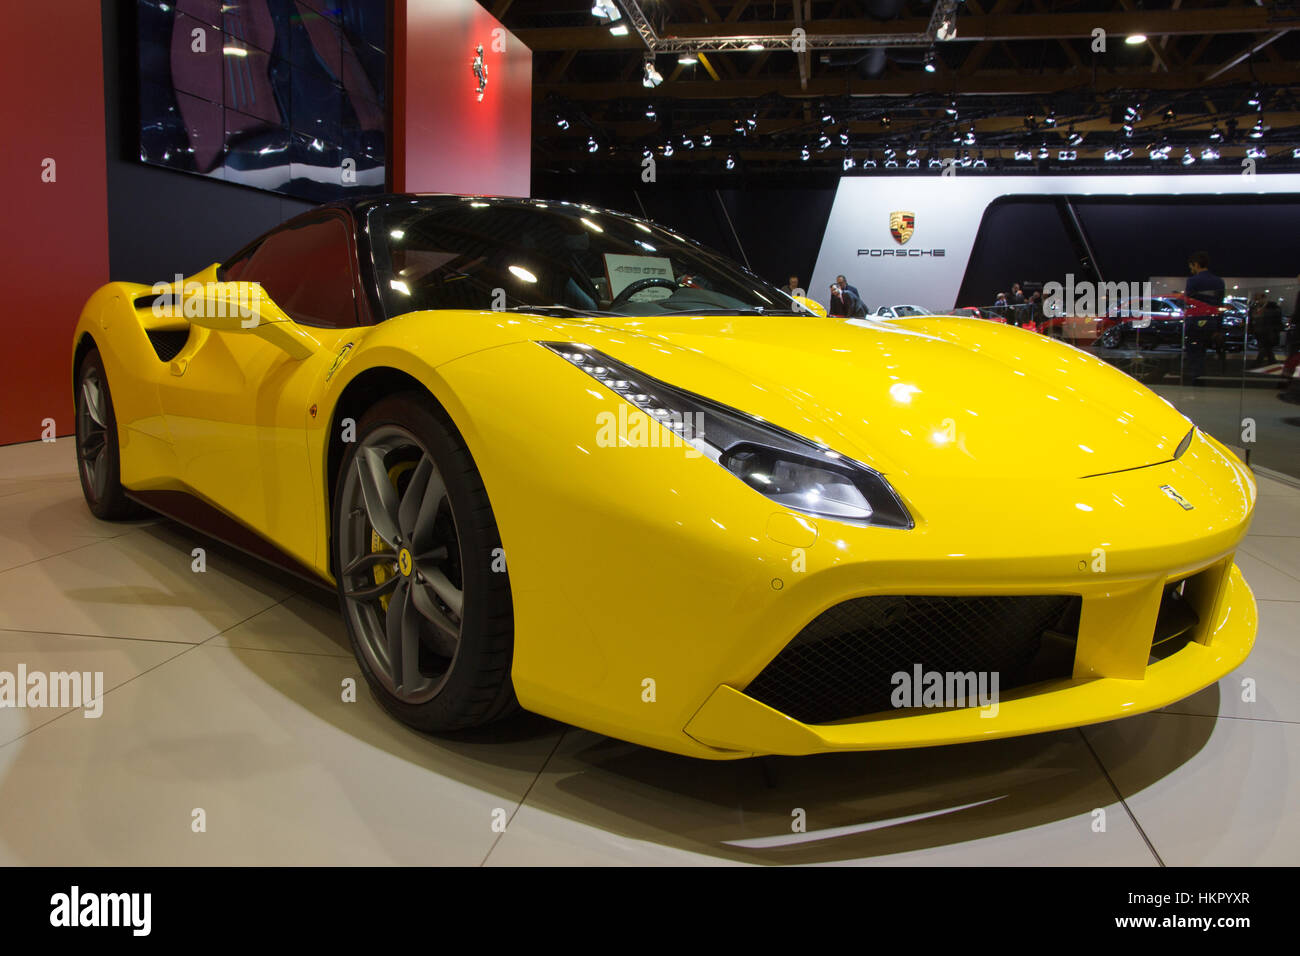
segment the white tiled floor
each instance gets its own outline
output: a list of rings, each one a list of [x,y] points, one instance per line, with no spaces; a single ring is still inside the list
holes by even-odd
[[[528,715],[486,731],[435,738],[414,733],[383,714],[362,684],[355,703],[343,701],[345,681],[361,681],[333,598],[165,521],[105,525],[87,514],[73,468],[72,441],[0,447],[0,671],[103,671],[107,691],[101,718],[57,710],[0,710],[0,864],[738,864],[757,863],[1178,865],[1300,863],[1300,488],[1263,478],[1256,529],[1242,549],[1241,565],[1259,598],[1261,625],[1256,650],[1237,674],[1165,711],[1077,731],[937,749],[711,763],[658,753]],[[207,572],[197,576],[190,567],[192,547],[207,548]],[[792,833],[792,814],[803,814],[807,832]],[[1242,700],[1246,678],[1254,680],[1256,700]],[[194,832],[192,820],[202,810],[207,832]]]

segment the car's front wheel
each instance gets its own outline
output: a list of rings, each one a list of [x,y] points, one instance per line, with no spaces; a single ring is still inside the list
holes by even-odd
[[[408,393],[381,400],[362,416],[342,461],[335,493],[332,546],[340,599],[353,648],[368,683],[383,706],[401,720],[423,731],[444,731],[480,725],[507,715],[517,708],[510,677],[513,647],[513,618],[510,588],[499,533],[483,481],[464,443],[449,420],[423,395]]]
[[[1103,348],[1112,349],[1117,349],[1121,347],[1123,343],[1123,327],[1117,324],[1108,329],[1099,337],[1099,343]]]

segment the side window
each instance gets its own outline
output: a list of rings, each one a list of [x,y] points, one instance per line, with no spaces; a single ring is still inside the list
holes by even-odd
[[[334,216],[311,220],[274,232],[252,250],[227,264],[223,276],[230,281],[259,282],[269,297],[295,321],[314,326],[349,327],[357,324],[352,267],[349,251],[350,237],[343,221]]]

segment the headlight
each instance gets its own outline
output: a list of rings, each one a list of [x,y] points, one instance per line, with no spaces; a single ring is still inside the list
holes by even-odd
[[[735,409],[652,378],[588,346],[566,343],[538,342],[596,380],[650,417],[681,435],[683,440],[754,489],[782,506],[811,515],[864,525],[909,529],[915,526],[912,517],[882,474],[821,445]]]

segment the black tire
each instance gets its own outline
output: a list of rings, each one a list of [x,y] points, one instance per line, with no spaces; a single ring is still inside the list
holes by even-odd
[[[1106,330],[1099,339],[1099,345],[1104,348],[1111,349],[1119,349],[1123,344],[1123,331],[1121,327],[1117,325]]]
[[[84,497],[91,512],[102,520],[124,520],[141,517],[147,513],[144,508],[127,497],[120,478],[120,449],[117,425],[107,378],[98,349],[91,349],[83,358],[77,370],[74,400],[78,470]]]
[[[382,706],[401,721],[424,732],[442,732],[478,726],[509,716],[518,709],[510,674],[513,656],[513,613],[510,586],[497,526],[484,483],[463,440],[445,413],[425,394],[410,392],[387,397],[367,410],[356,424],[355,441],[347,445],[335,484],[331,546],[341,607],[354,653],[369,686]],[[449,657],[440,652],[438,641],[448,638],[417,613],[419,678],[433,686],[406,700],[392,669],[405,672],[400,661],[392,667],[391,647],[388,661],[374,642],[386,640],[388,612],[399,591],[394,590],[383,603],[378,596],[362,601],[354,596],[380,574],[371,566],[348,576],[344,569],[377,553],[394,555],[389,572],[409,594],[426,579],[416,571],[415,559],[397,560],[401,550],[367,547],[367,541],[380,542],[365,501],[364,480],[356,476],[360,454],[380,454],[383,446],[370,444],[378,436],[398,444],[383,459],[398,501],[403,500],[428,457],[445,494],[436,508],[442,534],[446,534],[448,512],[454,549],[444,544],[438,550],[459,551],[459,559],[443,558],[444,583],[459,581],[463,605],[458,615],[439,604],[447,618],[458,616],[459,636]],[[405,541],[415,553],[415,532]],[[409,450],[400,445],[408,436],[415,447]],[[411,599],[411,614],[420,602]]]

